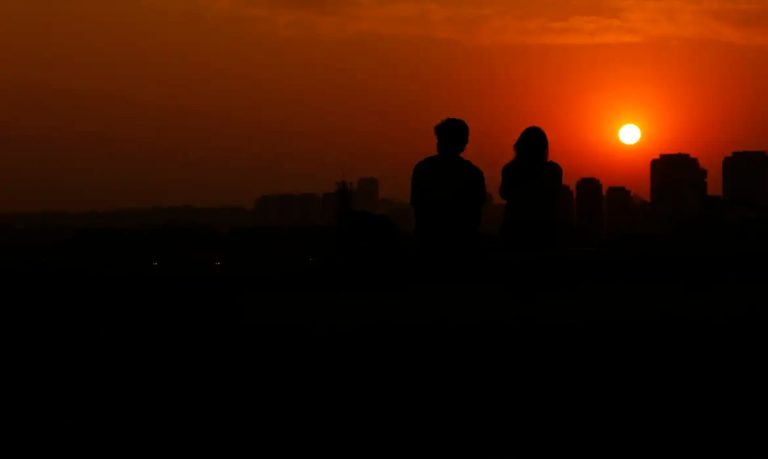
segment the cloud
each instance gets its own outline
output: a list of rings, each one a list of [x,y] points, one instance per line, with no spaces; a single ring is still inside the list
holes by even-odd
[[[491,0],[472,2],[461,0],[200,0],[215,8],[253,16],[275,33],[349,35],[364,33],[422,36],[486,43],[551,43],[574,44],[638,42],[671,39],[705,40],[754,45],[768,45],[768,0],[537,0]]]

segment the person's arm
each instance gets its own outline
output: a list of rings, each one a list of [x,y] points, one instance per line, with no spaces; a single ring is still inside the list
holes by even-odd
[[[414,208],[418,207],[421,202],[421,193],[420,186],[421,182],[418,164],[414,169],[412,174],[411,181],[410,205]]]
[[[474,195],[476,205],[475,224],[478,228],[482,223],[483,211],[488,200],[486,183],[483,172],[479,169],[477,169],[476,181]]]

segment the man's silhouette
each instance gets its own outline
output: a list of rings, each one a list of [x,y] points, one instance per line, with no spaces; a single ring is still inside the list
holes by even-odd
[[[524,130],[515,144],[515,158],[503,168],[500,195],[506,201],[505,216],[501,233],[515,246],[543,248],[557,244],[559,212],[563,181],[563,172],[558,164],[549,160],[549,145],[547,136],[541,128],[533,126]]]
[[[486,187],[483,172],[469,161],[461,157],[469,141],[469,128],[462,119],[448,118],[439,123],[434,129],[437,140],[437,154],[424,159],[415,166],[412,177],[411,201],[415,214],[416,233],[421,242],[429,245],[438,244],[459,245],[469,242],[476,233],[481,222],[482,211],[486,198]]]

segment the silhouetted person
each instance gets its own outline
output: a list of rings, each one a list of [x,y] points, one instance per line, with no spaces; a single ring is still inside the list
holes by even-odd
[[[549,151],[548,138],[542,129],[534,126],[524,130],[514,146],[515,158],[503,168],[500,195],[506,202],[504,221],[502,227],[502,234],[510,244],[523,248],[542,248],[554,245],[558,242],[561,198],[563,180],[561,167],[548,159]]]
[[[437,154],[424,159],[415,166],[412,177],[411,204],[414,210],[416,234],[421,243],[446,249],[457,248],[469,242],[476,234],[481,223],[483,207],[486,199],[486,188],[484,175],[480,169],[461,156],[469,142],[469,128],[463,120],[450,118],[439,123],[434,129],[437,140]]]

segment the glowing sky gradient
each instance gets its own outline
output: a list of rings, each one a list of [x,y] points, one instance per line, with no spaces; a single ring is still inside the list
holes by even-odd
[[[620,0],[545,1],[375,0],[0,0],[0,211],[52,209],[93,209],[156,205],[248,205],[259,193],[328,190],[336,179],[372,175],[382,178],[385,196],[405,197],[412,164],[434,151],[431,127],[445,116],[465,117],[473,130],[467,157],[484,169],[491,190],[497,188],[501,166],[511,158],[511,145],[524,126],[538,123],[550,134],[553,158],[562,164],[569,184],[586,175],[601,177],[605,186],[622,184],[647,197],[649,160],[661,152],[686,151],[698,156],[710,173],[710,192],[720,193],[720,160],[734,150],[768,149],[768,1]],[[635,123],[643,129],[643,140],[632,148],[620,144],[615,133],[625,123]]]

